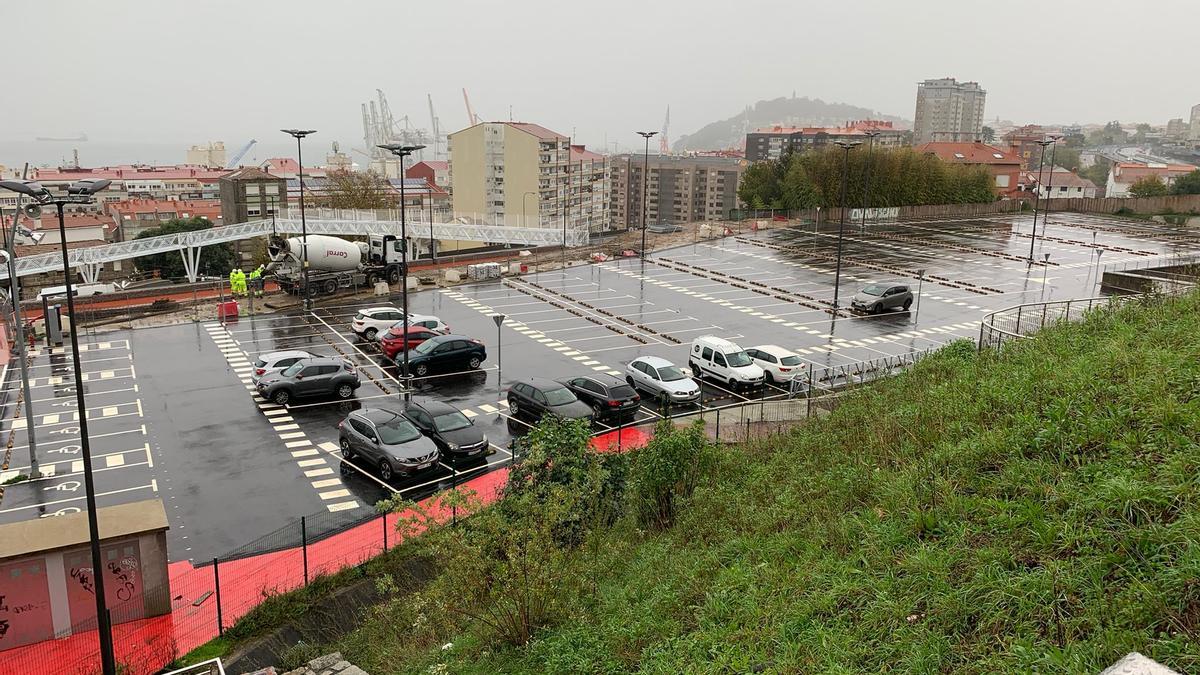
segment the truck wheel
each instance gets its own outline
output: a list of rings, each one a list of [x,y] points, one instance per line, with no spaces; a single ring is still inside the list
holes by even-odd
[[[367,275],[366,279],[368,287],[373,287],[379,280],[380,277],[375,273],[373,272]]]
[[[399,283],[401,275],[399,267],[392,267],[388,272],[388,280],[390,284]]]
[[[336,280],[330,279],[324,282],[323,287],[323,291],[326,295],[330,295],[334,294],[337,290],[337,284]]]

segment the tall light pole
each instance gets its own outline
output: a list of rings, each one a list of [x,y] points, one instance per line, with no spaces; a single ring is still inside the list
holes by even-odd
[[[401,205],[402,277],[402,301],[403,309],[402,316],[404,336],[404,344],[402,366],[403,400],[411,400],[412,393],[411,378],[409,367],[409,315],[407,282],[408,250],[409,244],[407,240],[404,166],[405,158],[427,146],[421,145],[386,144],[377,146],[381,149],[385,150],[398,157],[400,162]]]
[[[875,139],[882,133],[876,129],[871,129],[864,133],[869,138],[868,155],[866,162],[864,191],[862,224],[860,228],[860,233],[865,231],[865,227],[867,223],[867,215],[869,207],[871,172],[871,161],[873,157],[873,147]]]
[[[17,350],[25,404],[26,429],[30,462],[30,478],[38,478],[40,474],[36,451],[36,439],[34,417],[28,370],[28,346],[25,340],[24,329],[20,306],[20,287],[16,267],[16,237],[22,230],[19,225],[19,220],[23,211],[21,201],[24,195],[18,191],[16,209],[14,214],[12,227],[6,241],[8,248],[5,252],[10,285],[10,296],[13,308],[13,313],[15,345]],[[36,243],[44,237],[44,233],[36,233],[31,230],[24,230],[23,232]]]
[[[1044,239],[1050,205],[1049,201],[1052,197],[1053,180],[1055,171],[1055,161],[1057,142],[1060,138],[1057,136],[1050,136],[1051,144],[1051,171],[1048,182],[1047,189],[1047,198],[1048,202],[1046,210],[1042,213],[1043,229],[1042,235]]]
[[[303,166],[301,142],[303,138],[316,132],[315,130],[289,129],[282,129],[283,132],[294,137],[297,144],[298,165],[299,169],[298,174],[300,192],[299,196],[301,219],[303,298],[303,305],[305,310],[312,310],[311,295],[309,285],[309,262],[307,246],[307,237],[305,213],[305,202],[303,172]]]
[[[1031,242],[1030,251],[1028,259],[1028,265],[1032,266],[1034,259],[1034,243],[1036,239],[1037,229],[1038,208],[1040,201],[1040,195],[1042,188],[1042,173],[1044,166],[1044,159],[1045,147],[1052,144],[1055,141],[1044,138],[1036,143],[1041,146],[1039,162],[1039,167],[1037,188],[1035,192],[1035,207],[1033,217],[1033,225],[1031,235]]]
[[[644,138],[645,142],[643,172],[642,180],[643,186],[642,205],[642,223],[641,246],[640,256],[643,264],[646,256],[646,235],[648,204],[648,185],[649,181],[648,164],[648,152],[649,140],[659,132],[653,131],[639,131],[638,134]]]
[[[528,227],[527,201],[525,201],[528,196],[532,196],[537,197],[537,194],[531,191],[525,191],[522,197],[523,219],[523,227]],[[535,270],[535,281],[538,273],[537,260],[536,262],[537,245],[534,246],[535,260],[534,264]]]
[[[918,289],[916,300],[916,309],[914,313],[913,322],[915,326],[918,322],[920,305],[920,301],[923,285],[923,279],[927,270],[923,268],[917,270],[919,278]]]
[[[834,317],[836,318],[839,305],[839,294],[841,263],[846,209],[846,196],[848,177],[848,158],[850,150],[860,145],[861,141],[851,141],[839,140],[834,143],[844,150],[842,183],[841,188],[840,215],[837,243],[836,266],[833,303]]]
[[[89,435],[78,341],[79,324],[76,320],[72,274],[69,261],[65,223],[64,208],[66,204],[85,204],[93,202],[93,195],[108,186],[111,181],[104,179],[78,181],[68,186],[66,195],[54,196],[39,183],[30,181],[0,181],[0,188],[7,189],[32,198],[41,205],[53,205],[57,210],[67,305],[70,318],[70,333],[75,391],[82,456],[91,553],[92,571],[102,669],[105,675],[116,675],[116,668],[110,619],[107,609],[104,582],[104,567],[101,553]]]

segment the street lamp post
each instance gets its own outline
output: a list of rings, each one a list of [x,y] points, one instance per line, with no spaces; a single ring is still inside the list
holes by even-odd
[[[849,141],[839,140],[834,143],[844,149],[843,172],[841,189],[840,214],[837,243],[836,266],[833,304],[835,318],[839,307],[839,295],[840,277],[846,206],[846,194],[848,178],[848,158],[850,150],[860,145],[861,141]]]
[[[923,285],[923,278],[926,272],[927,271],[923,268],[917,270],[919,278],[918,289],[916,300],[916,307],[913,319],[913,324],[916,325],[919,318],[920,301]]]
[[[21,200],[23,195],[18,193],[12,228],[7,239],[8,248],[5,253],[10,285],[10,298],[12,302],[15,344],[17,351],[25,405],[26,431],[29,446],[30,470],[29,475],[31,479],[38,478],[40,473],[36,450],[36,439],[33,408],[28,369],[28,345],[25,339],[24,329],[20,306],[20,291],[19,280],[16,269],[16,236],[23,229],[18,225],[22,210]],[[36,244],[45,234],[36,233],[31,230],[23,230]]]
[[[97,513],[89,434],[78,340],[79,323],[76,319],[73,284],[68,252],[64,208],[68,204],[85,204],[93,202],[93,195],[108,186],[111,181],[104,179],[79,180],[67,187],[67,195],[54,196],[36,181],[0,181],[0,187],[31,197],[40,205],[54,205],[57,211],[68,314],[71,318],[70,333],[74,381],[83,467],[91,553],[92,571],[102,669],[105,675],[115,675],[116,669],[110,619],[107,609]]]
[[[1051,205],[1049,200],[1052,199],[1053,182],[1055,170],[1055,162],[1057,143],[1059,137],[1051,135],[1050,139],[1052,143],[1051,148],[1051,171],[1047,186],[1047,208],[1043,211],[1042,218],[1042,235],[1044,239],[1048,220],[1048,213]]]
[[[1035,205],[1033,217],[1033,225],[1031,233],[1031,243],[1028,263],[1031,267],[1034,261],[1034,243],[1036,239],[1038,211],[1042,186],[1042,173],[1044,166],[1044,159],[1045,147],[1055,141],[1044,138],[1036,143],[1041,146],[1039,161],[1038,183],[1035,193]]]
[[[403,397],[406,401],[411,400],[412,393],[411,376],[409,366],[409,348],[408,341],[409,317],[407,272],[409,243],[407,239],[404,166],[405,158],[426,147],[423,145],[384,144],[376,147],[385,150],[398,157],[400,162],[401,201],[400,205],[401,219],[402,269],[401,287],[403,309],[402,316],[405,345],[403,350],[402,369]]]
[[[303,138],[316,132],[315,130],[289,129],[280,130],[294,137],[297,143],[298,175],[300,193],[299,197],[301,220],[303,299],[304,310],[312,310],[311,295],[309,285],[309,262],[307,246],[307,237],[305,213],[305,202],[303,172],[303,166],[301,142]]]
[[[640,256],[644,265],[646,253],[646,235],[648,204],[648,185],[649,181],[648,164],[648,155],[649,139],[659,133],[654,131],[639,131],[638,134],[643,137],[645,141],[642,183],[643,190],[642,199],[642,227]]]
[[[870,193],[871,169],[871,161],[873,157],[873,147],[875,139],[882,133],[875,128],[864,133],[869,138],[868,155],[866,162],[862,223],[860,227],[860,233],[865,232],[865,227],[867,223]]]
[[[497,364],[498,396],[502,391],[502,335],[501,328],[506,318],[505,314],[495,314],[492,316],[497,328]]]
[[[1050,253],[1044,253],[1043,268],[1043,278],[1042,295],[1044,298],[1047,283],[1048,261],[1051,255]]]

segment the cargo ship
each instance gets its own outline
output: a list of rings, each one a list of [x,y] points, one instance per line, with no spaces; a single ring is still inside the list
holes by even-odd
[[[35,140],[39,142],[88,142],[87,134],[81,133],[75,137],[36,137]]]

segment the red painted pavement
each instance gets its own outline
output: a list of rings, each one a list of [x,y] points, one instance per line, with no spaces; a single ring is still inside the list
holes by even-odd
[[[188,561],[170,563],[171,614],[118,624],[113,629],[118,663],[127,664],[129,675],[148,675],[160,671],[167,663],[218,636],[214,570],[211,565],[196,567]],[[268,597],[304,586],[304,552],[300,547],[219,563],[223,626],[230,626]],[[74,675],[99,672],[98,639],[93,630],[0,652],[0,673],[56,672]],[[376,518],[308,546],[309,579],[321,574],[327,575],[368,560],[384,550],[384,523]],[[619,435],[621,451],[641,446],[653,435],[640,428],[629,428],[597,436],[591,443],[600,451],[617,451]],[[476,493],[482,504],[494,503],[507,480],[508,468],[501,468],[462,484]],[[386,515],[388,548],[400,542],[395,526],[402,514]],[[451,517],[434,496],[420,503],[442,521]]]

